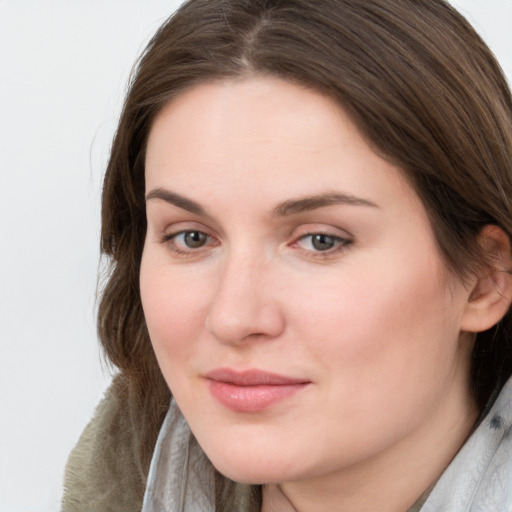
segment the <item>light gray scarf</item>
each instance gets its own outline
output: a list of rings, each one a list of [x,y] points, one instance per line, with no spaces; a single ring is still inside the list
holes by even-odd
[[[215,483],[213,467],[198,444],[191,432],[185,419],[173,399],[159,434],[152,459],[143,504],[142,512],[215,512]]]
[[[417,504],[408,512],[512,512],[512,377],[504,387],[489,412],[440,478],[424,504]],[[213,467],[197,443],[180,411],[173,400],[161,429],[152,459],[142,512],[215,512],[215,480]],[[240,509],[232,512],[246,512]]]
[[[512,377],[505,385],[489,412],[442,475],[420,512],[512,512]]]

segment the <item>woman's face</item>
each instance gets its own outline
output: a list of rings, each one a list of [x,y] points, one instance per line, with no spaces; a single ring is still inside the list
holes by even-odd
[[[468,415],[470,338],[462,333],[469,293],[460,281],[448,272],[441,258],[424,207],[399,170],[373,152],[342,109],[326,96],[278,79],[255,78],[196,86],[171,102],[158,115],[151,130],[146,155],[147,232],[140,275],[142,301],[152,343],[165,379],[198,441],[219,471],[236,480],[257,483],[325,478],[384,460],[396,460],[416,446],[428,455]]]

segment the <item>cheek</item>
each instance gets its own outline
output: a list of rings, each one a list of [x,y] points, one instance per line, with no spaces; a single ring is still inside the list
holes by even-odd
[[[411,264],[395,261],[393,266],[382,265],[386,272],[379,265],[375,258],[372,265],[356,272],[341,272],[339,278],[325,282],[308,293],[302,295],[295,312],[297,323],[305,335],[301,339],[312,340],[308,344],[310,358],[319,360],[330,367],[336,366],[338,370],[331,373],[336,379],[340,373],[358,383],[364,378],[382,384],[382,379],[394,379],[394,385],[407,380],[411,374],[411,370],[427,375],[436,364],[447,365],[446,356],[453,357],[457,347],[459,314],[445,283],[439,277],[440,268],[427,258],[429,265]],[[296,290],[294,295],[299,296],[300,292]]]
[[[181,362],[188,359],[197,350],[197,346],[207,309],[207,298],[206,289],[202,280],[182,273],[170,272],[169,266],[156,264],[149,256],[144,256],[141,263],[140,282],[141,298],[146,322],[153,347],[164,376],[169,383],[170,378],[184,368]]]
[[[388,266],[388,274],[371,268],[353,278],[348,272],[343,278],[315,289],[315,293],[303,294],[296,308],[295,326],[297,334],[294,338],[303,342],[303,350],[298,351],[304,360],[310,361],[320,392],[315,406],[325,415],[325,425],[335,426],[326,430],[325,437],[334,445],[340,439],[350,439],[354,452],[378,449],[378,442],[400,435],[419,423],[427,411],[432,411],[446,392],[460,362],[461,355],[458,348],[458,312],[445,283],[439,281],[436,269],[418,272],[417,268],[403,264],[392,268]]]

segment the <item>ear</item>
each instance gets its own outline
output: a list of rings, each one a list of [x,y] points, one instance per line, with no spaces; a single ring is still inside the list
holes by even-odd
[[[512,301],[511,246],[509,237],[502,229],[494,225],[486,225],[477,238],[488,258],[488,263],[472,281],[472,286],[462,320],[461,330],[468,332],[479,332],[487,330],[500,321],[507,312]]]

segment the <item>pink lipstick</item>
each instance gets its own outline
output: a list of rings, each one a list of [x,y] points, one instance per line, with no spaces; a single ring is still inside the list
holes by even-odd
[[[252,370],[237,372],[228,368],[220,368],[210,372],[205,376],[209,383],[210,392],[222,405],[235,412],[258,412],[266,409],[280,401],[292,396],[299,391],[307,387],[310,381],[285,376],[258,370]]]

